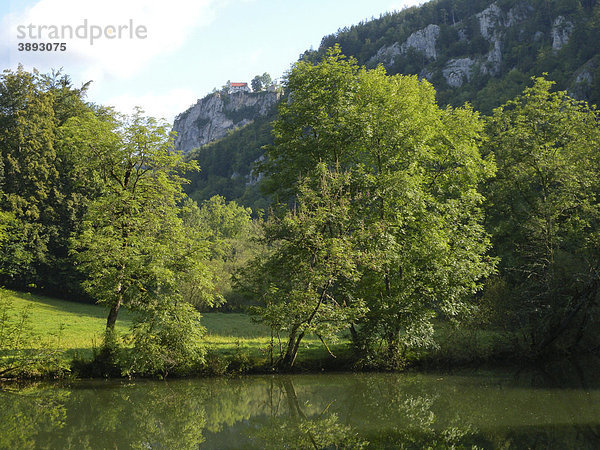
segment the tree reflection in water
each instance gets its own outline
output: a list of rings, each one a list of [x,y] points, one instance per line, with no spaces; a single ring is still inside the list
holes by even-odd
[[[471,373],[463,376],[424,374],[357,374],[243,377],[238,379],[206,379],[163,382],[147,381],[126,382],[104,381],[79,382],[68,385],[33,384],[24,387],[0,386],[0,448],[311,448],[457,448],[542,448],[600,448],[600,383],[596,375],[587,376],[581,370],[560,368],[557,372],[541,371]]]
[[[319,449],[324,448],[364,448],[369,443],[361,438],[353,427],[340,422],[338,415],[329,411],[334,399],[318,413],[308,415],[303,409],[311,409],[308,399],[303,407],[299,401],[292,379],[288,375],[276,379],[272,379],[269,391],[269,415],[267,423],[253,432],[253,437],[258,447],[267,448]],[[287,414],[281,414],[280,407],[283,394],[287,408]]]

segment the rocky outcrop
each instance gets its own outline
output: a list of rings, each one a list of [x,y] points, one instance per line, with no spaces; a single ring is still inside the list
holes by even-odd
[[[407,53],[411,49],[423,54],[427,59],[432,60],[437,59],[436,45],[436,41],[439,36],[440,30],[440,26],[432,24],[411,34],[403,44],[396,43],[380,48],[376,55],[370,61],[383,63],[385,67],[390,67],[394,65],[396,56]]]
[[[381,63],[386,67],[390,67],[394,65],[396,57],[402,54],[399,43],[395,43],[389,46],[385,46],[379,49],[376,55],[371,58],[370,62]]]
[[[500,40],[497,40],[493,42],[494,48],[487,53],[483,62],[480,69],[482,74],[495,76],[500,72],[502,60],[502,44]]]
[[[486,40],[491,41],[498,39],[499,32],[504,26],[504,19],[502,10],[494,3],[477,15],[475,16],[479,21],[479,26],[481,34]]]
[[[517,25],[527,19],[527,18],[533,10],[531,6],[525,3],[519,3],[505,14],[496,3],[492,3],[489,7],[475,15],[479,22],[479,26],[481,34],[487,41],[494,42],[501,38],[506,29]]]
[[[597,74],[600,66],[600,56],[597,55],[589,60],[575,71],[571,79],[567,90],[568,94],[574,98],[581,100],[585,100],[590,98],[591,91],[595,80],[595,74]]]
[[[552,32],[552,47],[554,51],[558,51],[568,43],[571,34],[573,29],[573,23],[567,20],[566,20],[564,16],[559,16],[553,21]]]
[[[473,78],[474,70],[486,76],[496,76],[501,73],[503,60],[503,42],[509,29],[518,26],[529,19],[534,11],[531,5],[524,1],[515,3],[511,9],[505,11],[495,2],[482,11],[474,15],[480,34],[489,44],[489,50],[482,54],[467,54],[440,62],[439,42],[441,29],[439,25],[431,24],[413,33],[404,41],[381,47],[369,61],[371,66],[381,63],[388,69],[392,68],[400,55],[404,55],[413,49],[424,56],[423,65],[418,75],[422,78],[435,79],[440,73],[450,87],[458,88]],[[470,28],[469,21],[465,20],[452,25],[456,32],[460,42],[468,41],[472,35]],[[571,30],[568,23],[560,22],[555,27],[558,41],[564,42]],[[535,33],[535,40],[543,39],[544,33]]]
[[[432,24],[410,35],[405,42],[401,45],[400,50],[402,53],[406,53],[409,49],[413,49],[425,55],[427,59],[437,60],[436,41],[440,33],[440,26]]]
[[[249,123],[257,117],[267,114],[279,100],[280,94],[276,92],[265,92],[253,93],[239,92],[228,94],[218,92],[209,95],[200,100],[186,111],[178,115],[174,122],[173,129],[177,134],[175,141],[175,149],[186,152],[223,137],[231,130],[241,127]]]
[[[456,88],[462,86],[465,81],[470,81],[472,68],[475,62],[472,58],[462,58],[460,59],[453,59],[448,61],[448,62],[442,71],[444,77],[449,86]]]
[[[492,44],[492,48],[485,56],[481,62],[480,69],[482,74],[495,76],[500,72],[502,61],[502,39],[504,34],[508,29],[517,25],[526,20],[532,11],[531,6],[525,3],[521,3],[512,8],[505,14],[495,2],[476,16],[479,22],[479,26],[481,34],[484,38]]]

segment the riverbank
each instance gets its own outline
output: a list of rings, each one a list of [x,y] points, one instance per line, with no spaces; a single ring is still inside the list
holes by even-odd
[[[72,302],[31,294],[1,289],[3,324],[11,323],[15,326],[22,320],[23,325],[17,351],[26,356],[38,351],[46,358],[4,374],[0,371],[0,378],[122,377],[119,366],[107,367],[93,360],[99,353],[106,321],[106,312],[103,306]],[[279,353],[280,342],[266,326],[254,322],[248,314],[211,312],[202,314],[202,325],[207,329],[203,340],[206,350],[206,364],[201,369],[185,375],[200,376],[212,376],[273,373],[272,363]],[[498,331],[440,326],[437,333],[439,347],[407,354],[405,368],[431,370],[494,364],[515,364],[514,345],[506,335]],[[359,359],[351,349],[349,337],[343,336],[327,350],[316,336],[308,336],[304,339],[293,373],[308,373],[355,371],[369,372],[390,369],[384,360]],[[127,338],[133,318],[124,310],[117,321],[116,331],[127,352]],[[4,327],[0,335],[0,356],[4,362],[16,351],[9,344]],[[181,375],[174,371],[169,377]]]
[[[19,343],[19,351],[34,351],[38,349],[51,349],[60,354],[60,361],[53,360],[55,368],[47,367],[28,368],[21,373],[17,372],[11,375],[23,378],[53,378],[72,375],[93,376],[94,368],[86,365],[99,350],[106,324],[106,309],[99,305],[71,302],[33,294],[2,289],[4,323],[16,326],[24,320]],[[213,375],[222,375],[230,373],[267,373],[271,360],[271,348],[276,353],[280,344],[276,337],[271,338],[270,329],[253,321],[249,315],[241,313],[229,313],[211,312],[202,314],[202,326],[206,328],[204,342],[207,352],[208,368],[204,374]],[[298,362],[299,371],[331,370],[335,367],[348,369],[348,340],[343,338],[329,348],[336,357],[330,355],[316,336],[309,336],[304,339]],[[117,322],[116,331],[119,339],[126,342],[133,318],[127,311],[122,311]],[[12,349],[6,339],[2,342],[0,333],[0,358],[9,357]]]

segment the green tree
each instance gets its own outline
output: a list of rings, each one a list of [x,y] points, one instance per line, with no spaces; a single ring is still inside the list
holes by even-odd
[[[469,107],[440,109],[435,102],[435,93],[431,86],[412,77],[389,77],[381,69],[360,74],[361,87],[358,93],[369,128],[361,133],[362,163],[356,170],[357,187],[364,200],[357,203],[357,215],[363,219],[367,231],[361,247],[371,259],[363,268],[360,296],[366,299],[370,309],[356,342],[367,351],[381,338],[387,345],[388,362],[394,363],[407,349],[435,345],[433,338],[433,319],[438,318],[458,321],[469,317],[474,307],[473,296],[481,287],[481,280],[493,271],[494,261],[485,255],[490,243],[482,224],[480,184],[494,172],[494,163],[482,158],[478,149],[482,125],[476,114]]]
[[[69,235],[77,229],[89,198],[95,193],[92,184],[84,178],[77,152],[59,145],[60,128],[69,117],[74,117],[92,110],[83,100],[87,85],[79,89],[73,88],[68,77],[57,72],[44,76],[35,71],[31,73],[20,68],[15,71],[5,71],[0,80],[0,150],[1,188],[0,209],[12,217],[6,227],[7,238],[0,253],[0,276],[3,283],[19,288],[35,288],[63,296],[76,292],[80,294],[79,281],[72,258],[68,255]]]
[[[257,168],[268,176],[263,181],[263,188],[270,194],[274,194],[274,201],[288,202],[297,192],[297,186],[301,177],[308,176],[315,167],[321,161],[343,170],[353,165],[353,157],[359,152],[355,151],[360,144],[356,141],[360,128],[357,113],[357,80],[359,69],[354,59],[346,59],[337,47],[330,51],[325,59],[316,65],[301,60],[295,65],[286,82],[286,87],[291,101],[284,101],[279,104],[278,116],[273,125],[274,144],[266,147],[266,159]]]
[[[360,280],[353,292],[355,298],[363,298],[369,311],[358,327],[352,328],[355,342],[367,351],[379,340],[385,341],[390,355],[396,358],[405,348],[432,344],[433,317],[456,319],[468,315],[473,295],[480,287],[480,280],[493,271],[494,261],[484,255],[490,243],[482,225],[480,184],[494,172],[494,163],[482,158],[478,149],[482,123],[469,107],[443,110],[435,104],[435,91],[430,84],[415,77],[387,76],[383,68],[368,70],[359,67],[355,60],[345,58],[336,46],[317,66],[303,61],[296,64],[287,81],[289,100],[280,105],[279,116],[274,125],[275,144],[267,149],[268,160],[261,167],[267,174],[266,188],[282,201],[290,201],[299,191],[299,180],[320,176],[316,167],[324,163],[331,172],[350,173],[348,219],[351,224],[344,229],[352,239],[352,251],[362,253],[359,266]]]
[[[501,283],[496,283],[496,296],[503,296],[498,310],[511,330],[520,332],[526,347],[536,352],[544,350],[562,336],[562,347],[569,347],[594,334],[600,264],[599,230],[600,206],[597,199],[599,172],[598,147],[600,143],[600,130],[597,111],[568,97],[565,92],[551,92],[552,82],[541,78],[534,78],[534,84],[513,100],[495,110],[487,125],[487,150],[495,154],[499,168],[497,177],[489,187],[489,227],[494,237],[494,249],[501,258]]]
[[[253,92],[259,92],[269,88],[273,83],[270,75],[266,72],[261,75],[257,75],[251,80],[251,84]]]
[[[273,82],[271,77],[268,73],[264,72],[260,77],[261,83],[262,83],[263,89],[267,89],[273,85]]]
[[[297,205],[280,218],[273,216],[265,223],[265,242],[275,247],[273,253],[263,260],[257,258],[245,274],[255,295],[264,301],[264,305],[253,310],[278,336],[282,333],[286,336],[287,346],[274,365],[287,370],[294,365],[302,340],[307,333],[317,334],[327,349],[326,340],[335,339],[339,332],[363,313],[362,303],[358,298],[349,303],[348,286],[358,280],[357,257],[354,252],[349,218],[348,176],[329,172],[323,164],[316,168],[320,177],[314,184],[307,180],[301,185]]]
[[[90,159],[103,183],[101,195],[90,204],[84,220],[81,234],[74,238],[73,247],[81,269],[89,276],[84,286],[92,296],[109,308],[107,323],[107,337],[111,338],[120,308],[124,306],[139,313],[133,335],[137,353],[144,351],[156,354],[155,344],[167,354],[174,339],[193,339],[199,336],[195,333],[172,335],[177,321],[193,320],[198,323],[199,315],[192,310],[178,305],[182,298],[182,291],[185,286],[194,285],[202,292],[202,297],[207,303],[214,300],[211,282],[205,278],[206,244],[190,236],[182,225],[178,204],[185,197],[180,187],[185,180],[178,173],[193,169],[194,164],[184,162],[182,154],[172,150],[172,141],[167,124],[143,116],[139,109],[133,116],[121,119],[108,116],[104,121],[90,114],[82,120],[71,120],[65,138],[88,150]],[[186,353],[187,344],[181,344],[181,355]]]
[[[240,206],[235,202],[226,202],[223,196],[213,196],[198,206],[192,199],[187,199],[184,205],[182,215],[186,230],[197,235],[194,239],[205,240],[208,249],[207,256],[207,265],[211,267],[211,272],[215,289],[225,300],[225,304],[229,309],[239,307],[242,300],[232,289],[232,275],[245,263],[252,257],[261,252],[261,247],[256,241],[260,231],[259,221],[251,219],[252,209]],[[206,302],[197,300],[197,291],[190,286],[184,298],[189,302],[200,307],[206,306]],[[219,306],[224,303],[217,302],[212,305]]]
[[[48,248],[52,233],[44,226],[54,218],[54,210],[50,202],[58,176],[55,164],[56,152],[53,145],[56,126],[53,108],[53,99],[51,94],[45,90],[38,73],[29,73],[20,68],[17,72],[5,71],[0,86],[0,150],[2,154],[4,172],[1,205],[4,211],[12,214],[13,218],[7,230],[8,237],[3,246],[3,251],[0,257],[0,272],[7,284],[21,287],[40,284],[39,266],[48,260]]]
[[[263,90],[263,85],[261,79],[259,75],[256,75],[251,81],[251,85],[253,92],[259,92]]]

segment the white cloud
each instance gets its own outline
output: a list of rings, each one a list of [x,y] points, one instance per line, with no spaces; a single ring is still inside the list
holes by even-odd
[[[107,106],[114,106],[117,111],[126,114],[131,114],[136,106],[142,107],[147,115],[159,118],[164,118],[171,124],[176,115],[184,111],[192,105],[192,101],[197,98],[197,93],[190,89],[182,88],[177,88],[158,94],[151,93],[138,96],[127,94],[117,96],[109,99],[102,103]]]
[[[157,57],[177,50],[195,29],[209,24],[215,17],[217,9],[229,3],[216,0],[111,0],[96,1],[67,0],[41,0],[21,13],[5,16],[2,21],[1,43],[8,44],[12,67],[19,61],[27,67],[67,67],[70,71],[74,67],[84,72],[83,78],[93,78],[97,80],[107,78],[127,79],[140,74],[144,67]],[[17,39],[17,25],[70,26],[74,29],[83,24],[85,19],[88,24],[88,36],[91,25],[102,27],[113,26],[123,26],[121,39],[99,38],[91,45],[89,39],[61,39],[52,42],[67,42],[67,52],[17,52],[17,43],[27,41]],[[148,38],[130,38],[129,27],[132,22],[134,27],[146,27]],[[43,29],[46,37],[51,29]],[[40,38],[28,40],[41,42]],[[35,34],[40,30],[34,29]]]

